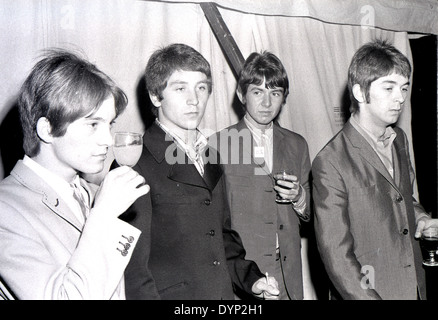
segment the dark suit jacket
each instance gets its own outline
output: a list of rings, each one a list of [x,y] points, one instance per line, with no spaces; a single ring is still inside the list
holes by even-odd
[[[344,299],[417,299],[417,285],[421,297],[425,297],[425,277],[421,262],[422,258],[418,242],[414,238],[417,219],[425,214],[424,209],[412,198],[414,176],[410,161],[406,134],[399,128],[394,128],[397,134],[393,146],[395,173],[394,180],[390,175],[371,146],[352,125],[348,122],[340,132],[322,149],[313,162],[312,168],[314,187],[313,191],[315,208],[315,231],[320,253],[331,281]]]
[[[225,173],[226,182],[232,220],[232,228],[239,232],[247,253],[247,258],[255,261],[262,271],[277,276],[277,280],[284,282],[288,294],[291,299],[303,299],[303,286],[301,258],[300,218],[290,204],[279,204],[275,203],[276,193],[273,188],[275,184],[274,179],[265,165],[263,158],[255,158],[253,152],[254,141],[243,118],[240,122],[223,130],[210,138],[210,143],[217,143]],[[309,180],[310,162],[307,144],[303,137],[274,123],[273,132],[273,160],[272,173],[282,169],[288,169],[297,177],[306,192],[306,200],[310,200]],[[276,262],[276,234],[278,234],[281,257],[283,276],[275,274]],[[306,213],[309,217],[309,203]]]
[[[206,164],[203,179],[194,166],[172,140],[154,123],[144,134],[144,150],[139,162],[134,169],[144,176],[151,189],[148,195],[139,199],[124,215],[124,219],[143,231],[125,274],[127,299],[234,299],[233,286],[250,293],[253,283],[263,276],[255,263],[244,259],[245,252],[238,234],[231,229],[229,211],[226,198],[225,187],[221,167],[216,164]],[[184,155],[176,164],[177,152]],[[206,154],[217,151],[207,149]]]

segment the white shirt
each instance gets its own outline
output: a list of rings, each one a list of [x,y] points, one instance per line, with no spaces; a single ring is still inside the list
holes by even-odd
[[[254,140],[257,146],[263,148],[263,157],[266,163],[267,168],[268,168],[270,173],[272,172],[273,154],[273,125],[272,121],[267,129],[261,129],[257,128],[247,119],[247,115],[245,115],[244,120],[251,133]]]

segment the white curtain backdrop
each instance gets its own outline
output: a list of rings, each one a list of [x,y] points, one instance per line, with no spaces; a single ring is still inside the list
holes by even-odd
[[[207,135],[237,122],[240,118],[232,106],[235,96],[236,80],[204,15],[198,1],[193,2],[175,1],[95,0],[1,0],[0,5],[0,70],[2,78],[0,85],[0,127],[11,111],[21,84],[45,48],[56,47],[80,50],[102,70],[111,76],[126,92],[130,101],[127,110],[116,122],[115,129],[141,132],[145,129],[140,110],[145,107],[138,93],[144,91],[141,80],[145,66],[152,51],[175,42],[188,44],[202,53],[212,65],[214,88],[201,127]],[[349,115],[345,102],[347,71],[352,55],[363,44],[376,38],[389,40],[411,60],[411,55],[407,31],[438,34],[437,2],[429,0],[402,1],[388,0],[351,1],[317,0],[224,0],[214,2],[219,5],[219,11],[245,58],[253,51],[270,50],[283,61],[289,75],[291,88],[289,97],[279,117],[280,124],[304,136],[309,145],[311,159],[342,126]],[[398,125],[405,130],[411,142],[411,107],[408,99]],[[8,144],[19,143],[10,139],[13,134],[3,134],[0,139]],[[106,172],[88,179],[98,182]],[[0,160],[0,180],[6,174]],[[0,150],[1,157],[9,156],[7,150]],[[107,169],[112,161],[111,155],[107,160]]]
[[[185,43],[200,51],[212,64],[214,88],[201,128],[208,134],[239,121],[233,105],[236,80],[198,3],[121,0],[96,0],[90,1],[68,0],[23,0],[17,1],[5,0],[0,3],[0,47],[2,54],[0,58],[0,68],[3,80],[0,85],[0,124],[12,107],[21,84],[45,47],[59,47],[81,50],[93,62],[117,81],[126,92],[130,101],[127,111],[117,120],[116,129],[144,131],[139,109],[146,107],[138,104],[138,89],[145,65],[152,52],[158,48],[174,42]],[[291,82],[291,94],[278,120],[282,125],[303,135],[308,141],[312,159],[323,146],[342,126],[348,114],[343,101],[345,94],[347,69],[352,55],[363,43],[376,38],[388,39],[411,59],[407,32],[384,30],[373,25],[372,21],[385,20],[381,16],[390,12],[390,7],[386,7],[380,15],[381,1],[375,1],[375,7],[351,1],[344,11],[354,15],[358,23],[349,25],[340,17],[342,24],[323,22],[329,13],[336,13],[333,6],[340,3],[346,5],[345,1],[247,1],[216,1],[220,4],[219,11],[245,58],[253,51],[269,50],[280,57],[288,72]],[[410,104],[408,101],[399,124],[411,138],[410,121]],[[255,12],[266,12],[279,15],[264,15],[247,13],[251,8]],[[435,7],[426,11],[433,16],[438,11]],[[303,17],[305,13],[317,17]],[[235,10],[238,4],[243,11]],[[298,16],[288,16],[291,12]],[[4,171],[0,170],[0,179]]]

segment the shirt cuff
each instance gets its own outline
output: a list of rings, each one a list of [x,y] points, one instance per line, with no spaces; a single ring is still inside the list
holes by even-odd
[[[297,213],[300,216],[305,220],[309,220],[309,216],[306,210],[307,206],[306,201],[306,193],[302,185],[300,185],[301,191],[301,197],[296,201],[292,201],[292,204],[293,208]]]

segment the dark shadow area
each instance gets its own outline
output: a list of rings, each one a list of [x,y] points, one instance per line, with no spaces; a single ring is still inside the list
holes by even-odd
[[[4,177],[8,176],[18,160],[23,158],[24,154],[23,143],[23,135],[19,115],[18,106],[15,102],[12,107],[0,125],[0,146],[1,158],[4,170]]]
[[[154,107],[150,99],[146,87],[146,83],[145,78],[146,77],[142,76],[138,84],[136,89],[136,93],[138,104],[139,113],[142,120],[147,129],[154,121],[156,117],[152,111]]]
[[[437,36],[431,35],[415,39],[410,39],[410,43],[413,59],[413,67],[411,102],[412,108],[412,126],[413,146],[415,158],[416,175],[419,195],[419,200],[427,212],[431,213],[433,218],[437,218],[437,117]],[[438,267],[429,267],[425,266],[426,278],[427,299],[437,301],[438,299],[438,288],[436,284],[438,281]],[[426,257],[427,255],[424,251],[422,256]]]
[[[245,114],[245,108],[243,104],[240,101],[236,93],[234,96],[232,103],[232,109],[238,117],[239,121],[242,119]]]
[[[341,115],[343,118],[345,123],[347,122],[351,114],[350,111],[351,105],[351,101],[349,93],[348,86],[346,85],[343,93],[341,99],[341,106],[340,111]]]
[[[420,202],[427,211],[432,213],[433,217],[437,218],[437,95],[437,36],[425,36],[420,38],[410,40],[414,68],[413,68],[412,91],[411,95],[412,115],[412,124],[413,146],[415,156],[416,172]]]

